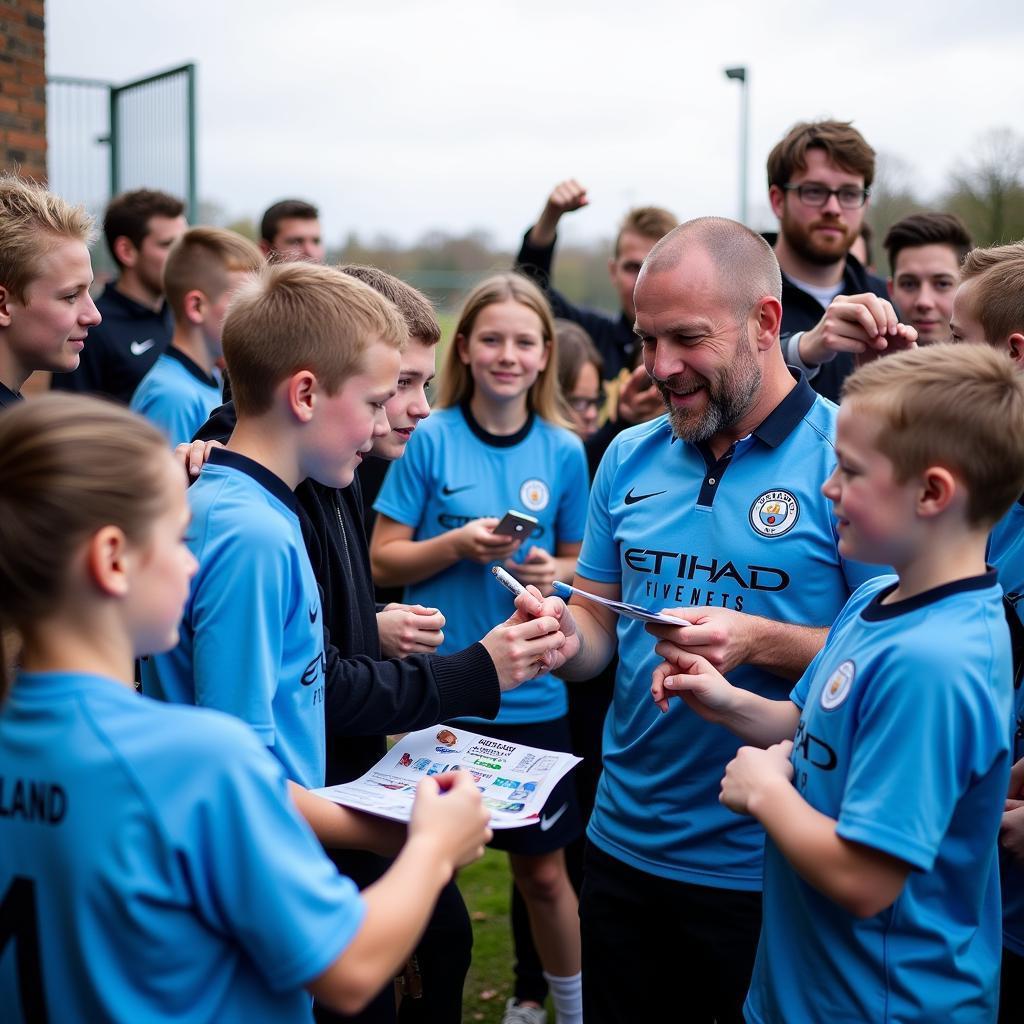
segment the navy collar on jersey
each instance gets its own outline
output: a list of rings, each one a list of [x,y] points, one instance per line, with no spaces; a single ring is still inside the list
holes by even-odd
[[[945,598],[956,594],[985,589],[995,586],[997,582],[996,569],[990,568],[983,574],[954,581],[928,590],[909,598],[889,604],[881,604],[882,600],[894,591],[899,584],[895,583],[881,590],[862,611],[860,616],[866,621],[885,621],[923,608]]]
[[[216,378],[208,374],[193,360],[185,353],[171,344],[165,351],[165,355],[179,362],[187,372],[202,383],[210,387],[219,388],[219,384]]]
[[[10,389],[0,381],[0,408],[12,406],[23,399],[21,394]]]
[[[459,407],[470,429],[475,436],[484,443],[494,447],[512,447],[522,442],[532,429],[535,417],[535,413],[531,408],[528,412],[527,418],[522,428],[510,435],[498,435],[490,433],[482,427],[472,414],[468,399],[459,405]]]
[[[814,403],[817,396],[801,371],[790,367],[786,367],[796,380],[796,385],[764,420],[751,433],[770,447],[776,448],[783,442],[802,420]]]
[[[100,298],[103,302],[116,305],[126,316],[142,320],[157,318],[170,322],[169,307],[164,299],[159,309],[155,310],[136,301],[119,290],[116,281],[107,284]]]
[[[298,503],[294,494],[280,478],[259,463],[238,453],[222,448],[213,448],[208,459],[209,464],[226,466],[247,475],[293,511],[298,513]]]

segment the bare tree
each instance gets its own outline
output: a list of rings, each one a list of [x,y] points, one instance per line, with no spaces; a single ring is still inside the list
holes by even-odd
[[[951,186],[945,198],[944,208],[962,217],[977,242],[983,245],[1004,243],[1024,237],[1024,139],[1008,127],[989,130],[977,140],[971,157],[957,166],[951,177]]]

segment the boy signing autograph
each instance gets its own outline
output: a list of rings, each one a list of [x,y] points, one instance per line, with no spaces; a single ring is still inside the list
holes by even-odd
[[[763,927],[745,1015],[752,1022],[809,1020],[850,1021],[993,1021],[996,1013],[1001,933],[996,841],[1009,773],[1012,688],[1010,643],[996,576],[985,565],[986,536],[1024,488],[1024,433],[1006,427],[1024,420],[1024,382],[1006,359],[988,348],[938,345],[888,358],[857,371],[845,384],[837,431],[838,466],[823,487],[838,520],[841,553],[847,558],[895,567],[897,575],[870,580],[853,594],[831,629],[826,643],[786,701],[772,701],[732,686],[705,661],[663,640],[656,650],[667,660],[655,670],[652,694],[665,712],[673,694],[707,720],[723,724],[749,742],[727,767],[720,798],[731,810],[757,818],[767,831]]]

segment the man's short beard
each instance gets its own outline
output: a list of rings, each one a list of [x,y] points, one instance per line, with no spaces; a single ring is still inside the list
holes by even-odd
[[[788,224],[784,218],[780,224],[780,230],[788,246],[800,257],[807,262],[819,266],[832,266],[845,260],[847,253],[855,238],[846,226],[836,222],[835,227],[845,232],[845,243],[840,251],[820,249],[814,245],[812,229],[805,229],[801,226]]]
[[[694,380],[684,380],[680,377],[671,377],[664,381],[655,381],[665,403],[674,435],[679,439],[696,444],[706,442],[719,433],[731,427],[749,411],[760,389],[762,378],[761,368],[747,346],[740,341],[733,361],[714,383],[697,374]],[[705,388],[707,400],[703,409],[690,411],[675,408],[671,402],[671,391],[694,385]]]

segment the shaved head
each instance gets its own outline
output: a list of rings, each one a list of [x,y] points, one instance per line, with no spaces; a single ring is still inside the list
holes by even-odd
[[[664,236],[653,248],[644,262],[638,285],[646,275],[673,271],[680,265],[684,253],[698,249],[706,253],[711,261],[721,284],[723,294],[738,319],[745,319],[763,297],[772,296],[781,302],[782,288],[781,272],[773,249],[763,237],[736,221],[718,217],[702,217],[683,223]]]

